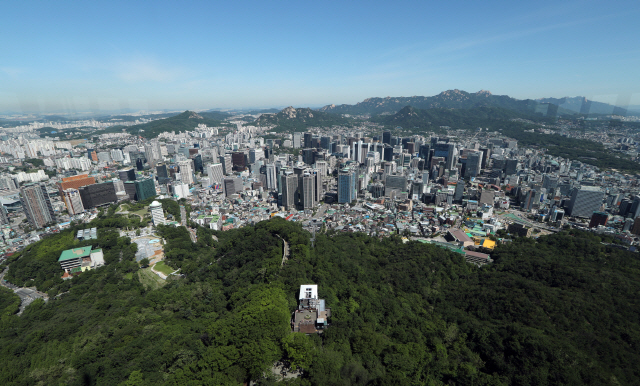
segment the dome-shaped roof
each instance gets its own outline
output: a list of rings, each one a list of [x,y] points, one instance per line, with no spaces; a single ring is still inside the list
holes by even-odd
[[[162,206],[160,205],[162,204],[157,201],[153,201],[150,205],[150,207],[155,207]]]

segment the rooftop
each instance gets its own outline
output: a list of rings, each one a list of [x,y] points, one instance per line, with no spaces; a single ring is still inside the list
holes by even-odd
[[[90,256],[92,246],[85,246],[85,247],[69,249],[62,252],[58,260],[59,262],[71,259],[83,258],[84,257]]]

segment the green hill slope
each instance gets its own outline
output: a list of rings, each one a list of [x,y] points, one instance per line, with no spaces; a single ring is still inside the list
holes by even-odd
[[[275,114],[263,114],[256,120],[255,124],[259,126],[275,126],[274,131],[279,132],[283,132],[299,130],[304,130],[310,127],[351,126],[354,121],[336,114],[329,113],[312,110],[308,108],[298,108],[288,107]]]
[[[47,302],[34,301],[21,316],[5,315],[0,320],[0,353],[6,364],[0,368],[1,384],[174,384],[239,384],[254,379],[267,386],[275,383],[270,369],[277,360],[303,368],[302,377],[289,382],[299,385],[416,385],[420,384],[529,385],[560,384],[607,385],[640,383],[637,364],[640,359],[640,309],[636,295],[640,292],[640,265],[637,255],[602,244],[600,237],[580,232],[566,232],[537,239],[517,239],[511,244],[498,246],[493,253],[496,262],[481,269],[465,262],[461,255],[430,245],[393,238],[377,239],[361,234],[317,233],[314,249],[310,247],[309,234],[293,223],[277,219],[222,233],[199,227],[195,245],[184,227],[159,227],[158,231],[165,241],[166,262],[183,274],[157,290],[147,290],[134,273],[139,269],[129,256],[109,260],[107,266],[60,284],[55,290],[64,294]],[[290,315],[296,306],[300,284],[317,283],[320,296],[331,309],[330,325],[321,336],[290,333]],[[281,268],[283,239],[290,243],[290,259]]]

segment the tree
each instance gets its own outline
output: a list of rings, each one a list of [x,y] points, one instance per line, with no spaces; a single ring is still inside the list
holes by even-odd
[[[140,229],[137,229],[136,232],[136,236],[140,236],[141,234],[141,233]]]
[[[141,267],[148,267],[150,263],[150,260],[147,258],[143,258],[139,263]]]

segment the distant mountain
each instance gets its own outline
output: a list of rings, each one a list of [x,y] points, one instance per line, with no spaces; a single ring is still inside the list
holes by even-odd
[[[409,105],[421,109],[445,108],[466,109],[481,107],[497,107],[530,114],[535,113],[547,116],[555,116],[558,112],[556,107],[540,101],[530,100],[520,100],[503,95],[494,95],[484,90],[474,93],[470,93],[456,89],[443,92],[435,96],[427,97],[423,96],[403,97],[369,98],[354,105],[330,105],[322,107],[319,111],[342,114],[363,114],[374,115],[395,113],[404,107]]]
[[[206,112],[200,112],[197,114],[201,116],[201,117],[210,119],[219,120],[221,121],[226,119],[232,116],[232,115],[226,112],[218,111],[208,111]]]
[[[309,108],[295,108],[290,106],[275,114],[262,114],[254,123],[259,126],[276,126],[275,131],[303,130],[310,127],[329,127],[337,125],[347,126],[351,125],[353,121],[340,115],[319,111],[313,110]]]
[[[132,134],[139,135],[148,138],[153,138],[163,132],[169,132],[173,131],[177,132],[181,131],[192,130],[200,124],[205,124],[208,126],[220,126],[224,124],[219,120],[210,118],[208,117],[215,113],[208,113],[198,114],[192,111],[184,111],[186,112],[166,118],[157,120],[143,124],[124,127],[120,126],[116,129],[126,129],[126,131]]]
[[[515,111],[497,107],[478,107],[466,109],[435,108],[427,109],[420,109],[410,106],[406,106],[395,114],[391,115],[381,115],[373,118],[374,121],[388,127],[400,127],[410,130],[414,128],[423,129],[437,129],[441,126],[448,126],[458,129],[473,129],[479,126],[484,127],[487,121],[507,120],[517,118],[527,118],[527,114],[519,113]]]
[[[550,103],[558,106],[562,109],[585,115],[592,114],[599,114],[608,115],[612,114],[617,115],[627,115],[627,109],[605,103],[588,100],[586,97],[566,97],[562,98],[543,98],[536,100],[543,103]]]

